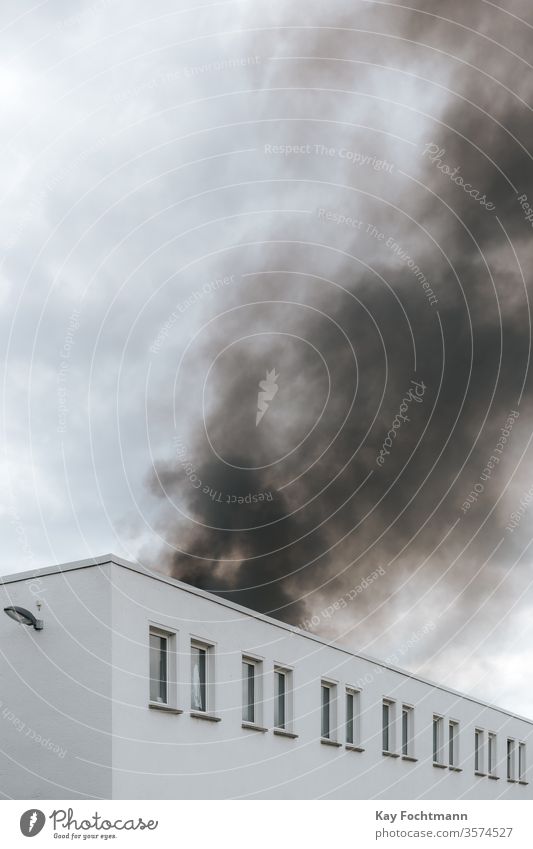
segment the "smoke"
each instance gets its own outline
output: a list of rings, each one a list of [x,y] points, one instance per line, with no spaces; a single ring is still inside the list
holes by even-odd
[[[377,5],[310,7],[304,29],[296,6],[288,12],[276,3],[260,31],[242,35],[248,52],[271,56],[253,76],[261,94],[242,100],[256,125],[245,134],[256,150],[256,207],[270,212],[235,225],[231,261],[238,283],[205,308],[205,330],[187,346],[175,341],[179,358],[172,446],[160,452],[147,476],[162,546],[144,555],[176,577],[295,624],[319,615],[318,631],[361,645],[391,645],[430,617],[437,626],[428,639],[443,647],[455,632],[473,648],[479,636],[490,641],[493,624],[529,586],[531,567],[521,562],[525,539],[504,529],[525,483],[531,404],[529,282],[531,267],[531,227],[517,198],[525,193],[533,203],[533,165],[528,147],[533,85],[526,55],[527,25],[485,3],[439,2],[414,12]],[[261,381],[274,369],[278,387],[260,421],[256,422]],[[385,573],[347,603],[350,591],[378,567]],[[231,196],[228,215],[249,203],[249,189]],[[336,617],[320,617],[321,610],[343,599]],[[179,415],[179,400],[187,397],[187,417]],[[224,173],[227,184],[238,179],[240,170]],[[514,15],[528,14],[524,3],[514,5]],[[253,28],[250,14],[241,21],[244,30]]]

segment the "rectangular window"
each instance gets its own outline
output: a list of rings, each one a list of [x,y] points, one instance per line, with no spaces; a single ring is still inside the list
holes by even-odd
[[[413,707],[404,705],[402,707],[402,756],[407,757],[413,755],[413,722],[414,716]]]
[[[274,673],[275,691],[274,696],[275,700],[274,709],[274,726],[279,729],[286,729],[287,723],[288,674],[285,670],[279,669],[275,669]]]
[[[326,739],[330,739],[331,731],[331,688],[329,685],[322,683],[321,688],[321,736]]]
[[[507,739],[507,779],[510,781],[514,781],[515,777],[515,766],[514,762],[515,758],[515,741],[511,739]]]
[[[354,694],[348,690],[346,693],[346,743],[354,745]]]
[[[490,732],[488,735],[488,775],[496,775],[497,755],[497,739],[495,733]]]
[[[526,743],[520,743],[518,749],[518,775],[519,781],[526,782]]]
[[[293,732],[293,670],[276,664],[274,666],[274,728],[292,734]]]
[[[394,734],[394,702],[384,698],[382,705],[382,748],[384,752],[393,752],[395,747]]]
[[[321,683],[321,737],[327,740],[336,741],[337,737],[337,685],[333,682],[324,679]]]
[[[432,724],[433,734],[433,762],[440,765],[443,761],[443,733],[444,721],[442,717],[434,715]]]
[[[243,722],[250,723],[261,727],[262,721],[262,661],[257,658],[249,656],[243,656],[242,661],[242,718]]]
[[[149,636],[150,658],[150,701],[154,703],[164,704],[168,703],[168,636],[163,634],[157,630],[151,628]]]
[[[256,673],[255,663],[250,661],[244,660],[242,664],[242,685],[243,689],[242,714],[243,721],[253,723],[256,721],[256,713],[255,706],[256,702],[255,671]]]
[[[191,709],[200,712],[207,712],[207,688],[208,680],[207,671],[208,647],[193,642],[191,645]]]
[[[449,766],[458,766],[458,731],[459,729],[458,722],[450,719],[448,729],[448,760]]]
[[[484,774],[484,732],[480,729],[475,729],[474,742],[474,767],[475,771]]]
[[[359,691],[351,688],[346,688],[346,713],[345,736],[347,745],[359,745],[360,740],[359,725],[359,719],[360,715],[359,702],[360,695]]]

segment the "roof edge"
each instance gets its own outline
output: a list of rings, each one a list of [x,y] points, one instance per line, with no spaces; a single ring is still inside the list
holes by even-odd
[[[98,556],[40,568],[27,570],[2,576],[0,576],[0,585],[8,584],[27,580],[52,574],[59,574],[65,572],[91,567],[104,565],[108,563],[115,563],[122,566],[128,566],[135,565],[113,554],[107,554]]]
[[[113,564],[153,579],[163,582],[192,594],[234,610],[308,639],[325,646],[405,676],[411,679],[501,713],[532,725],[533,720],[511,711],[462,692],[435,682],[373,657],[356,652],[302,629],[233,602],[213,593],[197,588],[190,584],[178,580],[161,572],[143,566],[110,553],[85,559],[12,574],[0,578],[0,586],[18,582],[24,582],[36,578],[110,564]]]

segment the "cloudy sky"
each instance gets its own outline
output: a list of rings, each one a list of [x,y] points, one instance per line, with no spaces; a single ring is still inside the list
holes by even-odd
[[[533,693],[523,685],[533,662],[533,554],[532,383],[529,371],[533,204],[531,137],[533,93],[533,11],[528,1],[415,0],[410,4],[369,0],[208,2],[97,0],[82,3],[5,0],[0,14],[1,190],[0,213],[0,314],[2,357],[1,567],[9,573],[112,551],[436,680],[533,717]]]

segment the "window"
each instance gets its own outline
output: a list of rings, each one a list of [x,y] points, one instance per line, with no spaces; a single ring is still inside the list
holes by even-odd
[[[382,705],[382,746],[383,752],[389,753],[394,751],[395,744],[394,737],[394,718],[395,702],[384,698]]]
[[[242,721],[248,723],[257,725],[261,725],[261,668],[262,664],[259,659],[250,657],[243,657],[242,664]]]
[[[191,709],[196,711],[207,712],[207,665],[208,647],[193,642],[191,645]]]
[[[518,752],[518,777],[519,781],[524,782],[526,781],[526,743],[519,743]]]
[[[333,682],[325,681],[321,681],[321,737],[325,740],[330,740],[334,741],[336,738],[336,686]]]
[[[442,752],[443,748],[443,734],[444,722],[443,717],[435,715],[433,717],[432,729],[433,731],[433,764],[442,764],[443,758]]]
[[[149,706],[153,708],[169,709],[179,713],[177,709],[177,633],[154,624],[149,626],[148,652],[149,658],[148,664],[149,684]]]
[[[243,672],[243,711],[242,715],[243,721],[255,723],[255,664],[244,660],[242,666]]]
[[[511,739],[507,739],[507,781],[515,781],[515,741]]]
[[[402,705],[402,756],[408,757],[413,755],[413,726],[414,712],[412,706]]]
[[[474,740],[474,768],[476,773],[484,774],[484,732],[480,729],[475,729]]]
[[[458,736],[459,726],[458,722],[450,719],[448,727],[448,762],[450,767],[457,767],[458,763]]]
[[[488,774],[494,776],[496,775],[497,753],[497,741],[496,734],[491,731],[488,735]]]
[[[291,685],[291,678],[292,674],[291,670],[279,667],[275,667],[274,672],[274,724],[275,728],[288,731],[291,725],[292,700]]]
[[[168,695],[169,663],[168,659],[169,653],[169,635],[154,628],[150,628],[149,638],[150,658],[150,701],[154,703],[163,704],[168,704]]]
[[[275,709],[274,724],[276,728],[285,729],[286,725],[286,693],[287,689],[286,684],[286,675],[284,671],[280,670],[275,670]]]
[[[360,711],[359,705],[360,691],[350,688],[346,688],[346,719],[345,732],[346,744],[352,746],[359,745],[360,739],[359,725]]]
[[[331,688],[324,684],[322,684],[321,691],[322,695],[321,714],[321,736],[324,738],[329,739],[331,730],[330,717],[330,703],[331,699],[330,696]]]

